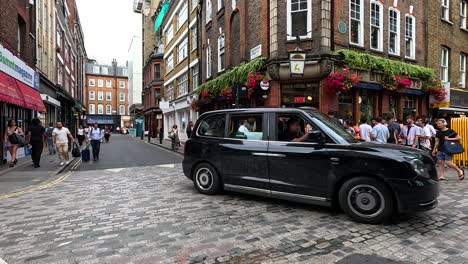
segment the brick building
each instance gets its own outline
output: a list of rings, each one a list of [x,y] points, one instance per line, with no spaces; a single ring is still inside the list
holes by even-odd
[[[19,0],[15,1],[5,0],[1,0],[0,3],[0,134],[4,135],[8,120],[15,120],[18,126],[27,131],[31,119],[37,115],[37,113],[45,111],[45,107],[38,91],[39,87],[39,78],[36,74],[35,69],[36,51],[35,47],[36,39],[36,35],[35,6],[26,0]],[[0,142],[0,162],[7,162],[8,156],[4,150],[3,139]],[[17,153],[22,153],[22,148]]]
[[[60,0],[55,2],[56,18],[55,37],[56,49],[55,47],[56,57],[56,76],[57,98],[61,105],[58,115],[58,120],[66,124],[72,133],[76,132],[77,127],[81,122],[80,117],[84,114],[86,109],[83,104],[84,94],[85,63],[87,59],[86,51],[84,45],[84,37],[81,26],[76,4],[75,0]]]
[[[427,65],[437,71],[439,77],[444,83],[448,83],[450,87],[450,97],[446,102],[434,104],[434,115],[442,115],[457,116],[460,114],[468,114],[468,83],[467,70],[468,48],[468,24],[467,20],[468,12],[468,2],[463,0],[443,0],[432,4],[428,4],[428,14],[427,35],[425,43],[427,50]]]
[[[129,108],[128,71],[127,67],[118,66],[117,61],[113,60],[112,65],[99,64],[93,61],[86,64],[86,91],[87,97],[85,101],[88,111],[86,122],[90,124],[98,123],[101,127],[105,125],[110,126],[114,129],[121,127],[130,125]]]
[[[172,125],[177,125],[181,131],[184,131],[189,121],[196,121],[197,117],[197,112],[192,109],[191,104],[193,97],[193,92],[199,85],[199,40],[198,36],[199,32],[199,18],[200,12],[198,6],[198,1],[179,0],[171,1],[161,1],[155,20],[155,29],[158,41],[161,41],[164,52],[164,70],[163,74],[164,78],[164,108],[160,103],[160,107],[164,114],[164,126],[166,133]],[[186,139],[185,133],[178,134],[182,140]]]

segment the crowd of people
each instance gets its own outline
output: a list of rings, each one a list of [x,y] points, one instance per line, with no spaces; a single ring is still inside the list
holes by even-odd
[[[100,128],[97,123],[92,126],[84,125],[79,125],[75,139],[69,129],[64,126],[61,121],[54,124],[51,122],[47,128],[41,125],[41,121],[37,118],[33,118],[26,134],[16,123],[15,120],[9,120],[6,131],[4,135],[4,143],[10,154],[11,158],[8,166],[13,167],[17,164],[17,151],[19,147],[24,147],[31,150],[31,157],[35,168],[39,168],[42,154],[44,148],[48,149],[50,155],[54,155],[58,154],[61,166],[69,163],[69,151],[70,143],[77,146],[82,147],[84,143],[90,143],[92,150],[94,162],[99,160],[100,146],[101,142],[109,143],[111,135],[112,128],[107,126]]]
[[[464,170],[456,166],[452,161],[453,155],[446,148],[445,142],[450,141],[461,141],[460,136],[453,130],[447,127],[449,123],[444,119],[431,119],[423,117],[416,117],[408,116],[406,119],[406,124],[397,121],[396,117],[391,117],[384,119],[377,117],[371,119],[370,125],[366,117],[361,118],[359,125],[355,125],[352,121],[346,120],[342,122],[345,130],[357,139],[367,142],[373,142],[385,144],[396,144],[419,149],[426,152],[434,158],[437,162],[439,173],[439,180],[446,180],[445,175],[445,171],[446,167],[454,170],[458,173],[459,180],[463,180],[465,176]],[[328,114],[333,118],[335,116]]]

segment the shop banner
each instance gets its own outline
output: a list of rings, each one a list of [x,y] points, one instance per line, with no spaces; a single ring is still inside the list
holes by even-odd
[[[0,71],[1,71],[22,82],[31,87],[37,89],[36,84],[36,75],[35,71],[19,58],[15,56],[1,45],[0,46]]]
[[[436,100],[433,96],[430,96],[430,107],[433,108],[440,108],[449,107],[450,105],[450,82],[448,82],[444,84],[444,89],[446,92],[447,93],[444,101],[440,101]]]

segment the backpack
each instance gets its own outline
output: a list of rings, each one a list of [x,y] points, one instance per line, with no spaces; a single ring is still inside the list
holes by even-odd
[[[48,138],[52,138],[53,136],[53,134],[54,128],[49,128],[51,127],[47,128],[46,133],[46,134]]]

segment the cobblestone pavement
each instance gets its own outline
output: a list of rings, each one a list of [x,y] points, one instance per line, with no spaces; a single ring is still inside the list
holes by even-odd
[[[160,165],[155,166],[121,169],[78,171],[62,182],[51,188],[12,198],[0,200],[0,257],[9,263],[215,263],[362,263],[457,263],[468,263],[468,191],[466,182],[458,183],[455,178],[443,183],[439,207],[431,212],[402,217],[390,224],[376,226],[353,223],[343,214],[330,209],[230,193],[214,196],[206,196],[196,193],[192,184],[182,174],[180,165]]]

